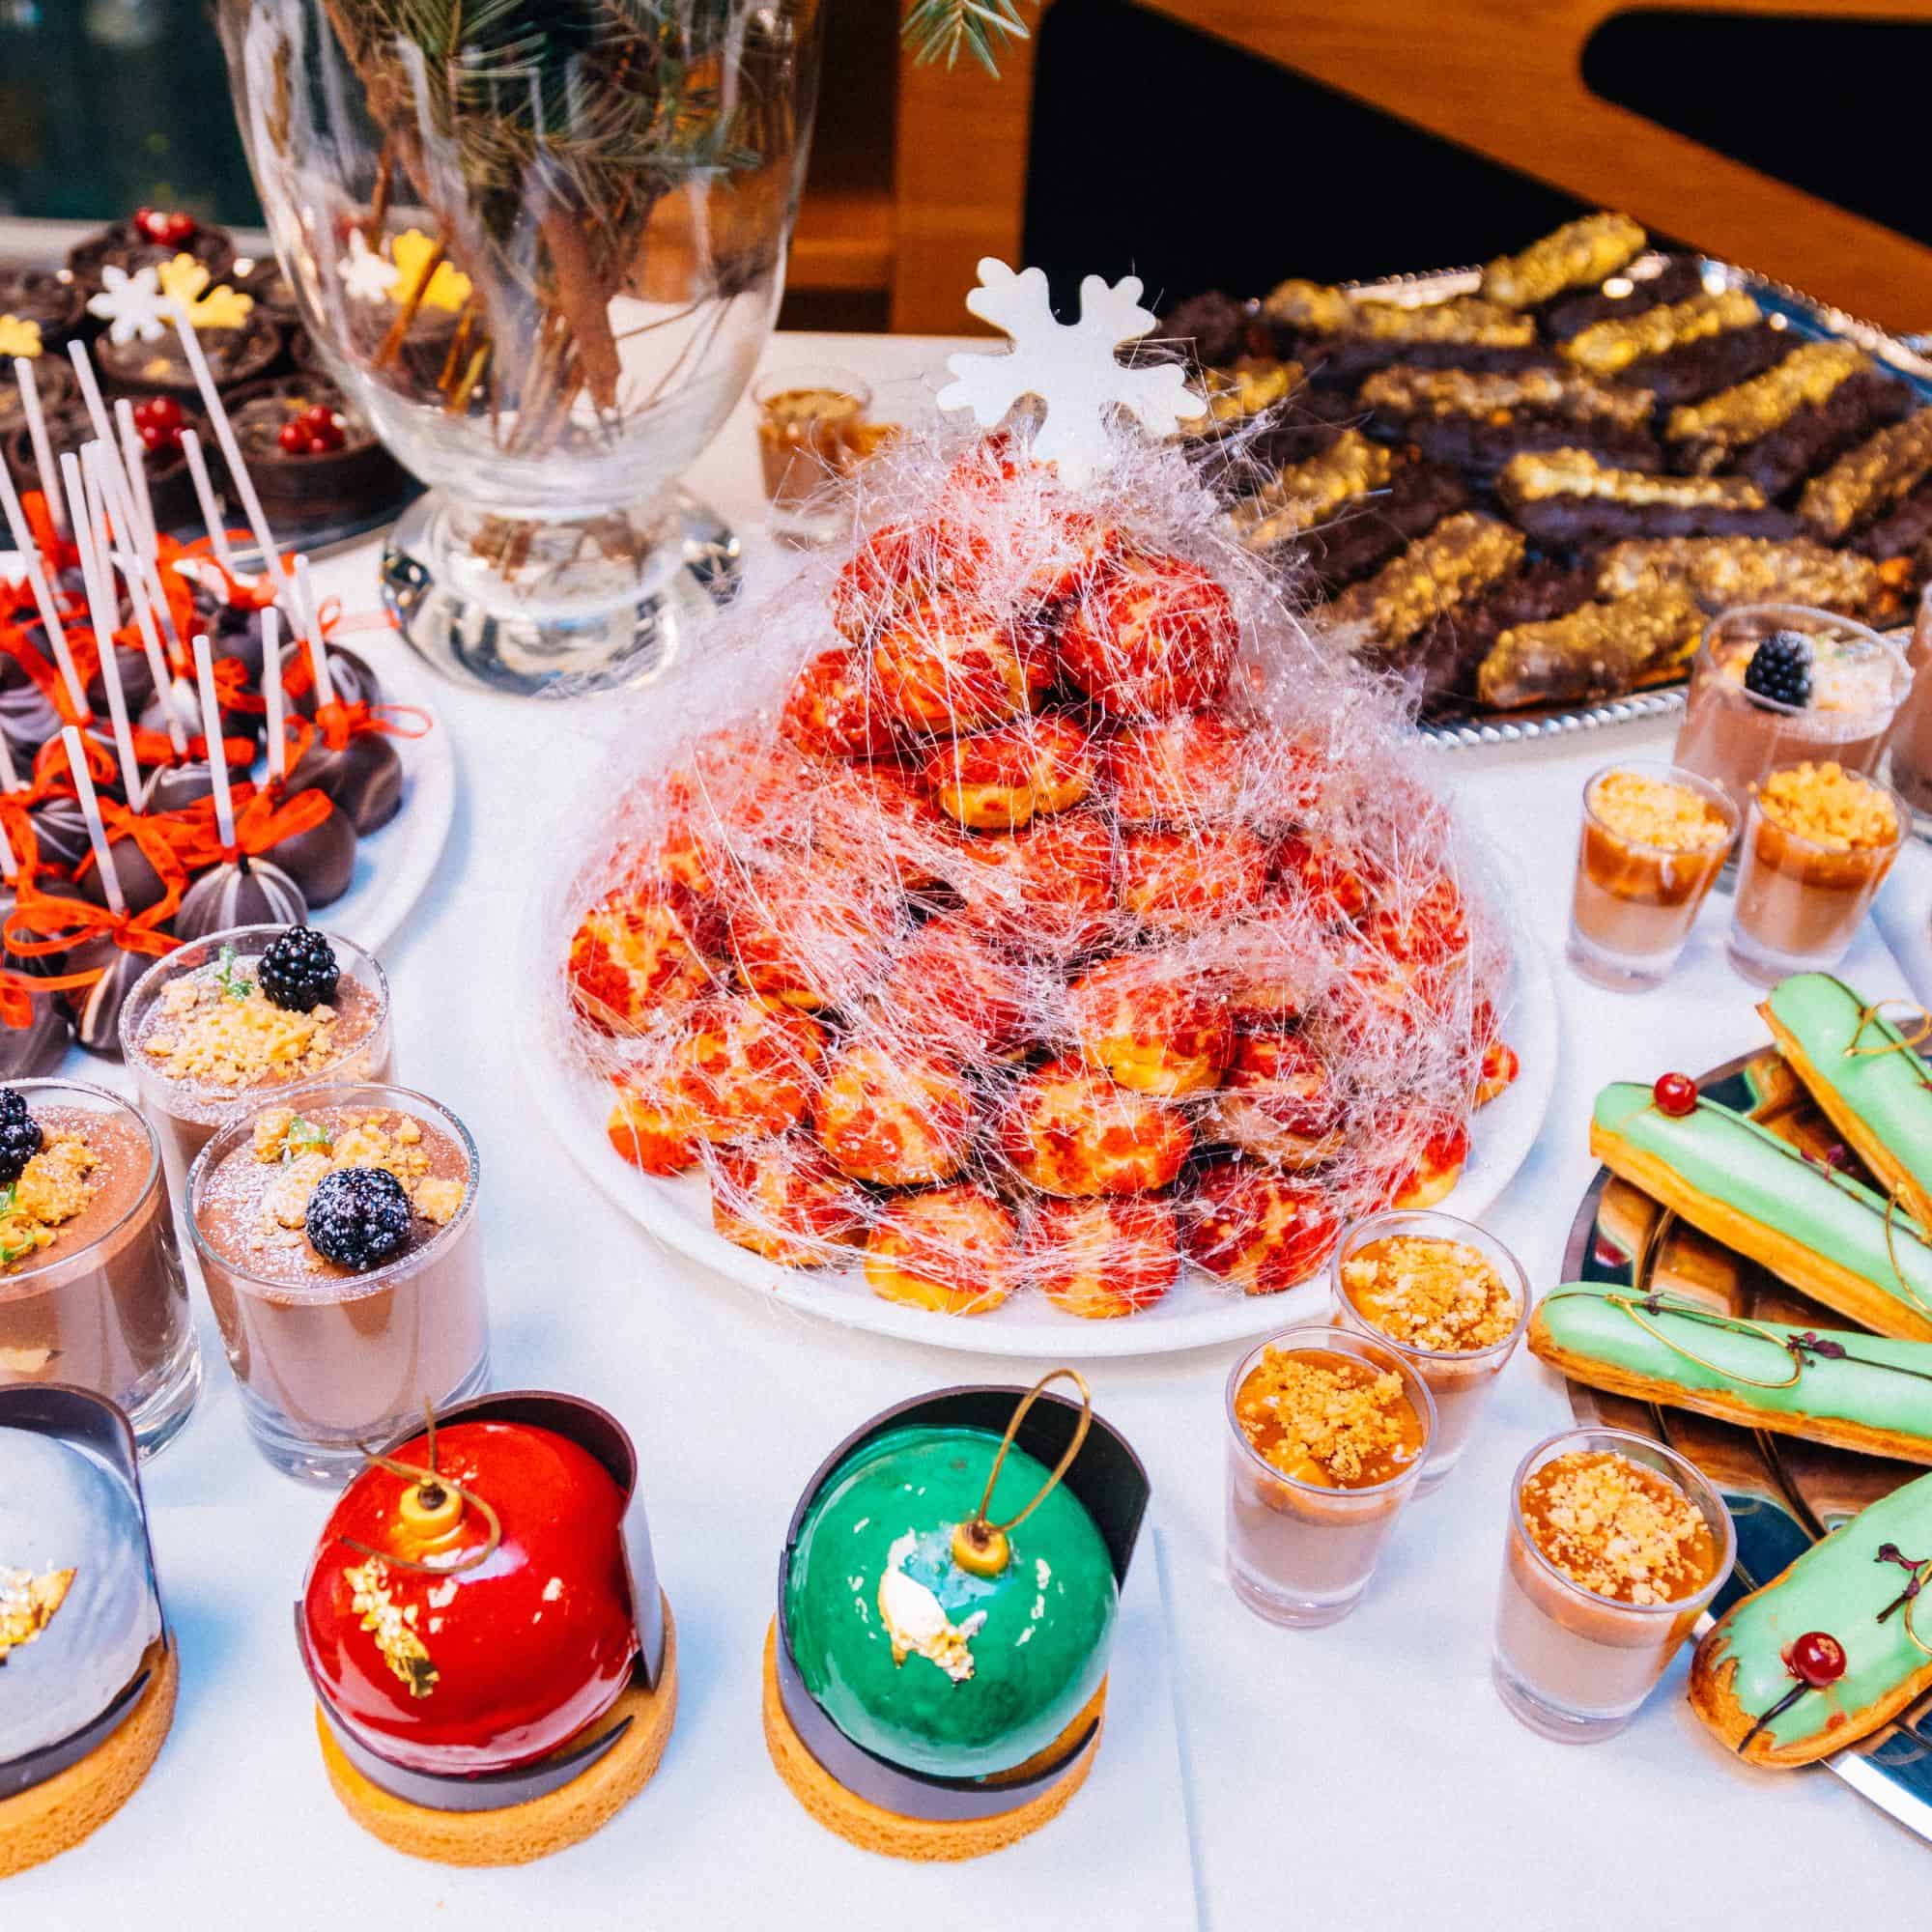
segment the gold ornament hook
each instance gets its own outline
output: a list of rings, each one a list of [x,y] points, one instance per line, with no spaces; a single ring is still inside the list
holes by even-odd
[[[955,1565],[969,1574],[988,1577],[1000,1575],[1011,1561],[1009,1533],[1033,1514],[1063,1479],[1086,1440],[1093,1419],[1092,1392],[1078,1371],[1066,1366],[1047,1373],[1021,1398],[1006,1430],[975,1516],[954,1528],[951,1551]],[[991,1524],[986,1514],[1004,1461],[1029,1409],[1051,1382],[1068,1378],[1080,1391],[1082,1406],[1072,1437],[1045,1482],[1022,1510],[1002,1524]]]

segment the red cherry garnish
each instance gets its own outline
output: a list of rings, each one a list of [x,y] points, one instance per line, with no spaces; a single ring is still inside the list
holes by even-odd
[[[308,447],[308,436],[299,419],[291,419],[282,425],[277,434],[278,446],[285,452],[291,454],[304,454]]]
[[[182,406],[175,398],[157,395],[135,406],[133,412],[137,425],[178,433],[185,426],[185,416]]]
[[[1685,1118],[1695,1111],[1699,1093],[1694,1081],[1683,1073],[1671,1072],[1658,1077],[1653,1088],[1653,1100],[1659,1111],[1671,1118]]]
[[[132,223],[142,239],[156,246],[177,246],[190,240],[196,234],[198,225],[191,216],[181,211],[164,212],[145,207],[137,209]]]
[[[1825,1688],[1836,1682],[1843,1676],[1847,1662],[1846,1654],[1837,1639],[1826,1633],[1813,1632],[1802,1634],[1794,1640],[1785,1655],[1785,1662],[1792,1675],[1813,1689]]]

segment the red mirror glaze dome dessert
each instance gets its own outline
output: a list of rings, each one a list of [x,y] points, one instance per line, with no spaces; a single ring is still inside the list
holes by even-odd
[[[548,1756],[609,1709],[628,1683],[639,1649],[621,1530],[626,1498],[607,1468],[585,1449],[556,1433],[521,1423],[469,1420],[415,1438],[355,1478],[330,1516],[304,1584],[301,1620],[315,1678],[336,1719],[381,1756],[411,1769],[442,1776],[500,1772]]]

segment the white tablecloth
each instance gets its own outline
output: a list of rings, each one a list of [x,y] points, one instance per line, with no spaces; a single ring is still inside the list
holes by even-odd
[[[760,1759],[757,1650],[779,1541],[799,1489],[826,1449],[866,1415],[915,1391],[959,1379],[1024,1380],[1046,1368],[926,1350],[818,1325],[667,1255],[606,1202],[538,1132],[507,1042],[526,902],[559,852],[582,773],[619,701],[555,708],[445,690],[463,788],[441,877],[388,948],[401,1077],[451,1105],[481,1144],[497,1382],[572,1389],[611,1406],[638,1438],[664,1578],[687,1635],[683,1712],[658,1785],[592,1844],[528,1871],[452,1875],[404,1862],[358,1834],[337,1811],[322,1778],[289,1634],[289,1605],[327,1499],[273,1476],[249,1446],[212,1321],[202,1320],[209,1385],[192,1425],[149,1471],[156,1544],[183,1636],[184,1708],[174,1740],[140,1798],[86,1848],[0,1889],[0,1926],[222,1923],[334,1927],[450,1906],[449,1922],[737,1927],[758,1916],[799,1929],[1065,1924],[1101,1916],[1125,1929],[1188,1923],[1187,1848],[1204,1923],[1334,1924],[1636,1924],[1713,1916],[1768,1926],[1896,1915],[1924,1893],[1926,1849],[1827,1775],[1748,1772],[1713,1746],[1681,1701],[1681,1667],[1623,1739],[1587,1750],[1550,1745],[1515,1724],[1487,1682],[1507,1476],[1528,1442],[1569,1420],[1560,1386],[1525,1354],[1510,1367],[1480,1440],[1449,1485],[1405,1519],[1369,1601],[1353,1618],[1321,1633],[1279,1633],[1238,1608],[1221,1576],[1223,1351],[1093,1366],[1096,1404],[1136,1444],[1153,1475],[1160,1551],[1146,1544],[1132,1590],[1135,1636],[1167,1656],[1122,1676],[1122,1693],[1178,1702],[1183,1776],[1161,1765],[1166,1714],[1151,1706],[1122,1746],[1151,1817],[1125,1802],[1097,1832],[1065,1825],[971,1874],[875,1861],[808,1829]],[[1578,980],[1560,960],[1581,779],[1605,758],[1668,747],[1670,726],[1590,733],[1501,753],[1441,753],[1443,772],[1503,855],[1522,925],[1551,952],[1564,1023],[1555,1094],[1543,1141],[1490,1220],[1547,1288],[1589,1172],[1583,1122],[1601,1082],[1709,1065],[1760,1041],[1752,993],[1722,959],[1723,899],[1714,903],[1685,967],[1664,991],[1620,998]],[[1845,971],[1861,987],[1932,996],[1926,939],[1932,856],[1910,851]],[[867,373],[889,413],[942,346],[906,338],[779,337],[766,360],[845,360]],[[742,407],[690,481],[749,533],[760,510],[750,412]],[[320,579],[354,611],[375,604],[372,549],[328,560]],[[753,586],[783,560],[754,542]]]

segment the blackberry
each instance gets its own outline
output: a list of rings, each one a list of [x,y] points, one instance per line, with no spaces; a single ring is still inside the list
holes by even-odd
[[[1782,629],[1760,641],[1745,671],[1743,683],[1747,694],[1794,708],[1803,708],[1810,702],[1813,649],[1810,639],[1802,633]]]
[[[396,1251],[408,1236],[412,1211],[409,1196],[398,1179],[384,1169],[353,1167],[333,1170],[323,1177],[310,1197],[304,1217],[308,1239],[318,1254],[341,1265],[362,1270],[378,1264]]]
[[[256,969],[260,985],[270,1003],[286,1010],[306,1012],[336,998],[340,978],[340,964],[326,935],[306,926],[292,926],[272,940],[261,955]]]
[[[27,1163],[43,1148],[44,1136],[41,1127],[28,1112],[25,1097],[14,1089],[0,1089],[0,1185],[11,1186],[17,1181]]]

